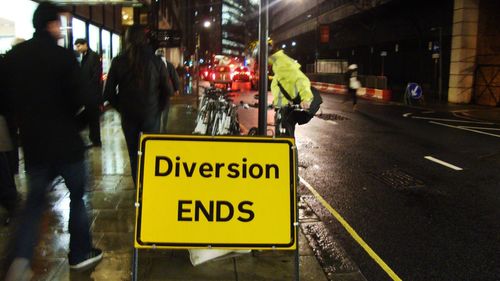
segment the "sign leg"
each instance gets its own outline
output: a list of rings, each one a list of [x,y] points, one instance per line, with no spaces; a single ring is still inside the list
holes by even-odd
[[[298,281],[300,280],[300,263],[299,246],[299,239],[297,238],[295,254],[295,280]],[[298,229],[297,231],[299,231]]]
[[[132,277],[132,281],[136,281],[138,280],[137,275],[138,277],[138,249],[136,248],[134,248],[133,257],[133,266]]]

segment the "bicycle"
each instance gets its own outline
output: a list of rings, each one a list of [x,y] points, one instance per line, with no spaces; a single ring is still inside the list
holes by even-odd
[[[274,123],[266,125],[270,126],[274,126],[274,130],[269,130],[274,137],[294,137],[294,128],[295,124],[290,124],[286,122],[288,116],[294,112],[299,112],[304,111],[299,104],[293,104],[291,103],[278,108],[274,108],[271,104],[267,109],[275,109]],[[254,136],[258,134],[258,127],[252,127],[247,134],[250,136]]]
[[[196,121],[196,125],[193,134],[213,135],[211,136],[220,135],[240,135],[240,128],[238,118],[235,107],[237,106],[232,103],[232,99],[228,98],[227,91],[212,87],[205,90],[205,94],[203,95],[200,107]]]

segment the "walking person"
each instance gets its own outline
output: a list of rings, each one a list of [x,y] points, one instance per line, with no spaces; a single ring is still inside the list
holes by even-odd
[[[353,111],[357,111],[357,89],[361,87],[361,83],[359,81],[357,77],[358,73],[358,68],[356,64],[352,64],[348,66],[348,70],[345,72],[344,77],[345,84],[348,90],[348,95],[347,95],[345,100],[346,100],[350,97],[352,99],[353,107]]]
[[[6,116],[6,110],[4,107],[5,103],[2,97],[0,99],[0,204],[7,212],[7,216],[4,220],[5,225],[9,224],[17,208],[19,198],[14,178],[14,172],[11,167],[8,154],[14,150],[14,146],[11,139],[5,116]]]
[[[155,55],[161,58],[165,65],[167,70],[167,74],[169,86],[171,87],[174,95],[179,95],[179,91],[180,85],[179,78],[176,70],[174,66],[171,62],[166,59],[165,55],[164,50],[160,48],[155,51]],[[162,133],[166,133],[168,117],[169,114],[170,102],[167,98],[167,102],[161,116],[161,123],[160,127]]]
[[[102,103],[102,66],[100,56],[88,47],[88,43],[86,39],[79,38],[75,42],[76,51],[82,56],[80,65],[82,78],[82,86],[85,94],[89,96],[89,100],[85,107],[84,112],[81,113],[85,120],[85,123],[88,124],[89,132],[89,138],[91,142],[90,146],[101,147],[100,120],[100,106]]]
[[[118,110],[121,116],[121,123],[128,150],[133,180],[137,184],[137,155],[140,133],[160,133],[161,112],[166,108],[168,98],[172,95],[172,90],[168,84],[167,69],[161,59],[155,55],[152,49],[147,42],[144,27],[133,25],[127,31],[125,37],[125,47],[124,52],[113,59],[108,75],[104,93],[104,99],[110,102],[112,106]]]
[[[57,41],[61,36],[60,9],[50,2],[40,2],[33,15],[33,24],[35,31],[33,38],[16,46],[6,55],[3,70],[0,77],[5,77],[5,88],[7,107],[12,109],[18,126],[23,147],[28,189],[26,202],[14,240],[12,258],[5,280],[29,280],[31,270],[30,266],[38,239],[41,217],[46,206],[48,188],[55,176],[61,174],[70,193],[69,229],[70,237],[68,259],[70,268],[78,270],[90,267],[98,263],[102,257],[102,251],[93,247],[88,215],[83,199],[88,181],[84,155],[85,148],[79,134],[75,115],[79,108],[88,102],[80,90],[80,75],[78,65],[73,53],[57,45]]]

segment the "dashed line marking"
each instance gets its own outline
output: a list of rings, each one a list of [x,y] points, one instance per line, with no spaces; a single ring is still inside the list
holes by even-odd
[[[425,156],[424,158],[431,161],[439,164],[454,170],[459,171],[463,170],[463,169],[459,167],[449,163],[433,157],[431,156]]]
[[[412,115],[412,113],[406,113],[402,115],[404,116],[403,117],[407,118],[408,117]]]
[[[334,217],[346,230],[353,238],[368,254],[393,280],[398,281],[402,280],[371,248],[357,233],[347,222],[324,198],[308,183],[300,176],[300,182],[304,184],[316,198]]]

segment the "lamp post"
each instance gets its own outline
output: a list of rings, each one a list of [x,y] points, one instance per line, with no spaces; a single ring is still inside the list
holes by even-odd
[[[319,27],[319,12],[320,14],[319,5],[319,0],[317,0],[315,1],[316,7],[316,13],[315,32],[315,48],[316,46],[315,55],[315,62],[314,60],[315,69],[314,74],[318,73],[318,66],[317,68],[318,63],[319,51],[320,45],[319,40],[320,42],[320,36],[322,36],[318,33],[320,32]]]
[[[431,30],[432,31],[438,31],[439,43],[439,48],[438,52],[439,56],[438,61],[439,59],[438,82],[438,98],[440,103],[442,99],[442,27],[440,26],[436,27],[432,27]]]
[[[267,41],[268,37],[268,17],[269,11],[268,0],[261,0],[259,8],[259,100],[258,123],[258,131],[259,135],[263,136],[267,135],[267,88],[268,78],[267,74],[268,56],[268,45]]]
[[[195,55],[195,67],[196,91],[196,95],[199,96],[199,82],[200,78],[199,73],[199,60],[200,38],[201,36],[198,25],[196,25],[196,36]],[[203,23],[203,27],[206,29],[210,28],[211,24],[210,20],[205,20]]]

